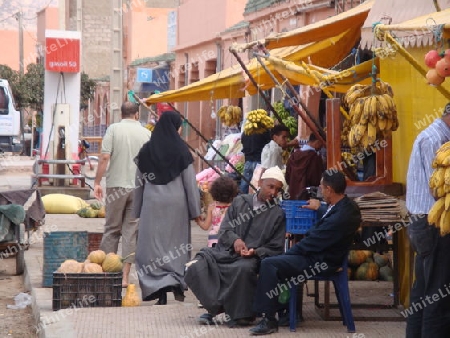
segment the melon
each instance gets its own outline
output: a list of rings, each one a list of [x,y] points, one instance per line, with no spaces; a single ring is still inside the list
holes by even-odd
[[[118,272],[122,271],[123,266],[122,261],[123,263],[123,259],[118,255],[113,253],[108,253],[105,257],[104,262],[103,260],[102,265],[103,271],[108,272]]]
[[[86,273],[103,273],[103,269],[102,268],[99,264],[95,263],[86,263],[88,264],[84,264],[84,267],[83,272]]]
[[[68,259],[63,262],[58,269],[57,272],[64,273],[81,273],[83,269],[83,263],[80,263],[75,260],[71,259]]]
[[[100,250],[96,250],[94,251],[90,252],[87,258],[90,262],[99,264],[101,265],[105,259],[106,255],[104,251]]]
[[[367,257],[364,251],[362,250],[350,250],[348,256],[348,262],[349,266],[357,267],[366,261]]]
[[[361,264],[356,271],[355,276],[357,280],[369,280],[373,281],[377,279],[378,278],[379,270],[378,265],[375,263],[365,263]]]
[[[393,281],[393,269],[388,266],[382,266],[384,267],[380,267],[379,272],[380,280],[387,281]]]
[[[126,290],[126,294],[122,300],[122,306],[126,307],[139,306],[140,304],[140,300],[139,296],[136,291],[135,284],[129,284]]]
[[[383,267],[387,265],[389,262],[389,257],[387,255],[383,255],[376,253],[374,256],[374,261],[379,267]]]

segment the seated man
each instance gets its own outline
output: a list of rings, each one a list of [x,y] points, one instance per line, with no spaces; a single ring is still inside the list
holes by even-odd
[[[224,312],[232,319],[227,324],[231,327],[238,325],[248,325],[254,320],[253,305],[260,259],[267,257],[278,255],[283,252],[285,233],[285,218],[283,210],[274,200],[285,185],[283,173],[277,166],[265,171],[260,180],[260,190],[255,194],[247,194],[236,197],[228,209],[222,222],[217,247],[202,249],[188,265],[185,277],[186,282],[208,313],[203,315],[199,319],[200,324],[214,324],[213,317],[220,313]]]
[[[320,187],[328,207],[322,206],[318,200],[310,200],[306,208],[319,211],[320,220],[310,230],[301,241],[296,244],[283,255],[264,259],[261,263],[254,308],[256,313],[262,313],[263,317],[257,326],[250,330],[251,335],[261,335],[273,333],[278,331],[278,321],[274,318],[277,310],[277,295],[284,285],[279,284],[296,285],[306,280],[308,276],[312,276],[320,274],[324,276],[333,274],[341,265],[353,241],[354,236],[361,222],[361,216],[358,206],[344,194],[346,187],[346,179],[342,173],[325,171],[322,176]]]

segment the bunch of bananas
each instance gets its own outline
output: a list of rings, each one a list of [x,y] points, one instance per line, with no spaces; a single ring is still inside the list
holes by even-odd
[[[298,123],[297,118],[291,116],[289,112],[285,109],[284,104],[280,101],[273,103],[273,106],[275,110],[282,120],[282,121],[285,126],[289,128],[290,132],[290,136],[294,138],[298,135]]]
[[[433,168],[435,169],[432,174],[429,181],[429,186],[433,195],[437,200],[431,209],[428,215],[428,220],[429,224],[433,224],[440,229],[440,234],[443,236],[450,233],[450,142],[447,142],[438,149],[434,160],[432,164]]]
[[[262,133],[274,127],[274,121],[267,113],[264,109],[257,109],[249,112],[244,126],[244,133],[247,135]]]
[[[289,128],[289,130],[291,137],[296,137],[298,133],[298,124],[297,119],[291,116],[288,116],[288,117],[282,120],[284,125]]]
[[[218,110],[217,114],[221,120],[221,121],[225,126],[230,127],[236,125],[237,125],[241,122],[242,118],[242,111],[240,107],[236,106],[223,106]]]
[[[286,110],[283,103],[280,101],[278,101],[273,104],[274,111],[275,110],[282,120],[283,120],[289,117],[290,115],[289,111]]]
[[[345,106],[349,107],[349,114],[351,122],[351,128],[348,134],[348,143],[351,148],[361,145],[366,148],[375,143],[378,134],[382,133],[385,137],[389,132],[397,130],[399,124],[392,89],[387,83],[377,81],[377,85],[369,86],[356,85],[350,88],[350,89],[343,98]]]
[[[349,147],[348,136],[349,133],[351,128],[351,120],[345,119],[344,118],[343,126],[341,134],[341,146],[344,147]]]

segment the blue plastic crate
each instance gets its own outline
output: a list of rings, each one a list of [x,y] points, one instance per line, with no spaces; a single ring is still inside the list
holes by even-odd
[[[54,231],[56,232],[44,233],[43,272],[43,280],[42,287],[52,287],[53,283],[53,274],[66,259],[73,259],[83,263],[88,254],[88,231]]]
[[[281,203],[281,208],[285,211],[286,219],[286,232],[293,234],[304,234],[316,223],[318,219],[316,211],[302,208],[302,206],[307,205],[307,201],[290,200],[286,200]]]

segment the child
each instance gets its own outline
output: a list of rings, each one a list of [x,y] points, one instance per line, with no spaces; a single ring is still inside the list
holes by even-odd
[[[263,148],[261,155],[261,165],[263,169],[261,175],[267,169],[272,167],[277,166],[281,169],[285,168],[284,167],[282,155],[283,150],[287,145],[290,133],[289,129],[283,125],[276,125],[271,131],[271,136],[272,140]]]
[[[218,234],[220,227],[222,221],[229,206],[236,195],[237,195],[238,189],[236,182],[229,177],[222,176],[218,178],[213,182],[209,191],[214,201],[209,206],[207,210],[206,217],[204,220],[198,222],[198,225],[204,230],[209,230],[208,241],[208,247],[214,247],[218,241]]]

